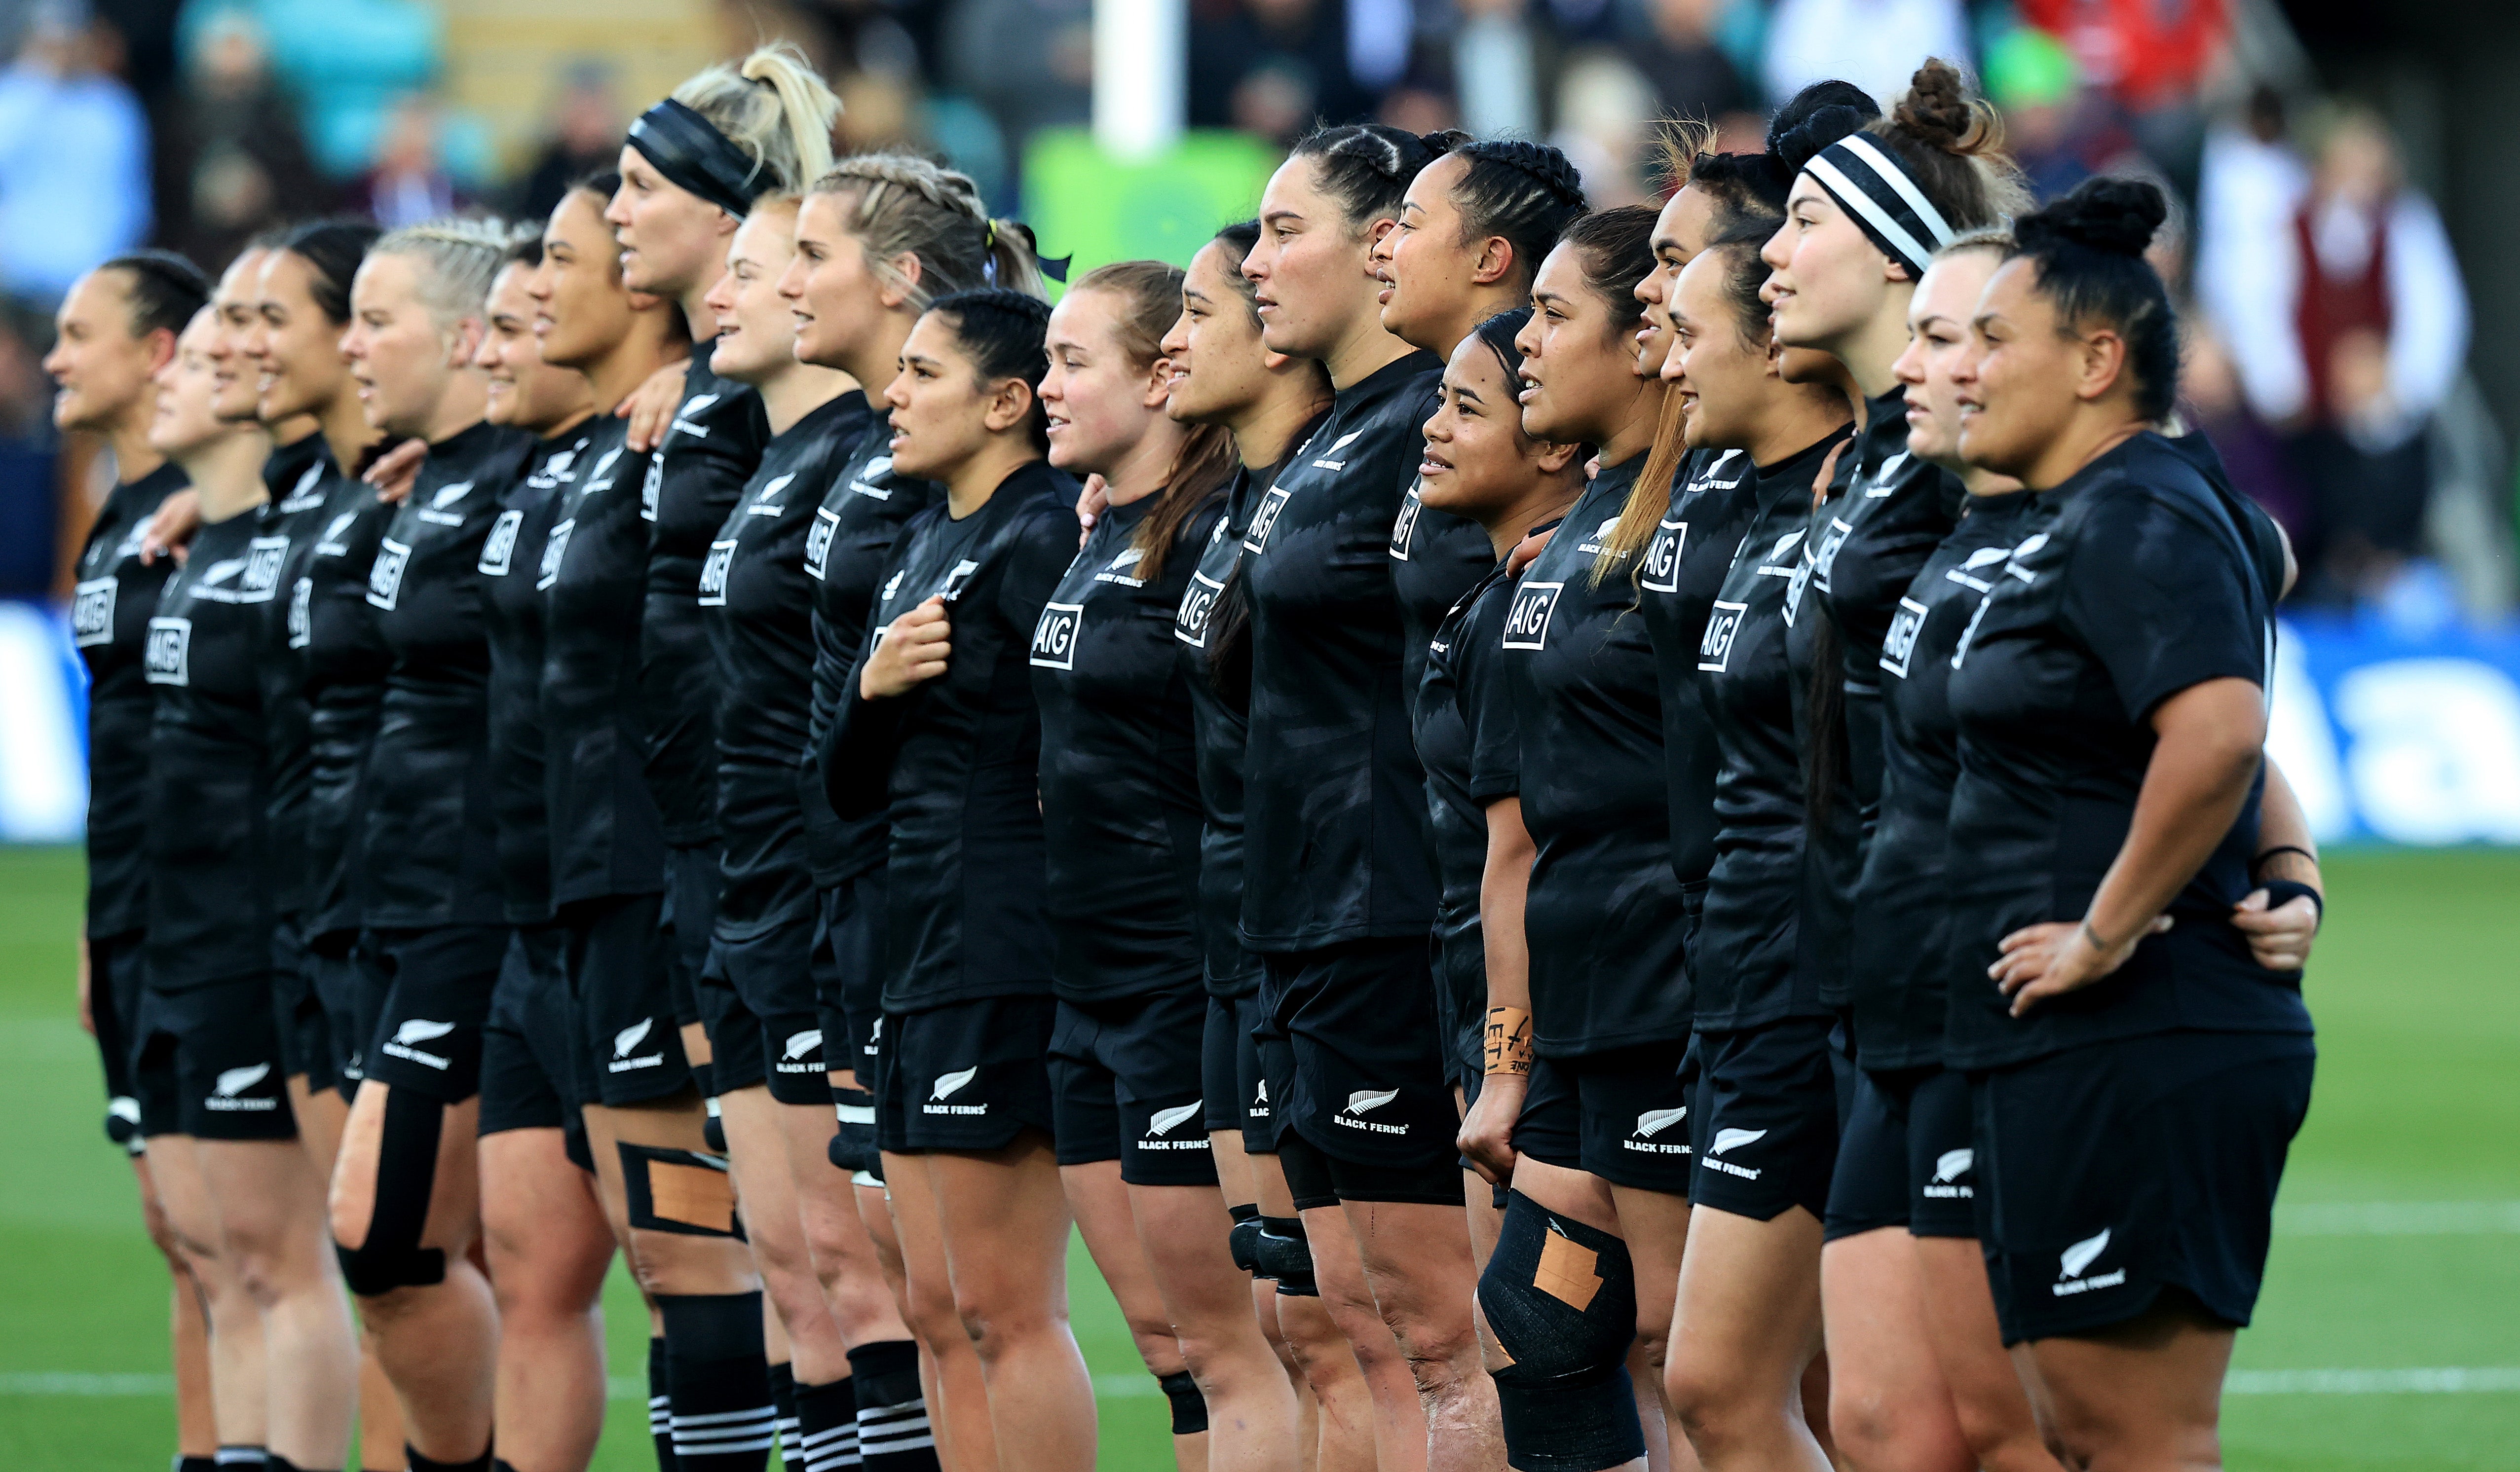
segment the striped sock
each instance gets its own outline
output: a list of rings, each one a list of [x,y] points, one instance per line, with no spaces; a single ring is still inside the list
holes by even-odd
[[[939,1466],[931,1425],[919,1375],[918,1351],[912,1340],[865,1344],[849,1352],[857,1403],[858,1442],[864,1472],[936,1472]]]
[[[257,1446],[219,1446],[210,1461],[217,1472],[261,1472],[268,1464],[268,1453],[265,1448]],[[186,1458],[187,1462],[201,1459]]]
[[[671,1437],[668,1364],[663,1337],[652,1337],[649,1348],[648,1378],[651,1393],[648,1399],[649,1423],[659,1472],[678,1472]]]
[[[824,1385],[799,1385],[796,1400],[801,1434],[799,1442],[805,1472],[853,1472],[861,1466],[854,1380],[851,1376]]]
[[[769,1364],[768,1369],[781,1460],[786,1472],[803,1472],[804,1462],[798,1448],[799,1425],[796,1407],[796,1385],[789,1361]]]
[[[762,1472],[777,1442],[777,1420],[763,1350],[760,1292],[719,1295],[657,1295],[657,1303],[665,1321],[673,1450],[679,1472]]]

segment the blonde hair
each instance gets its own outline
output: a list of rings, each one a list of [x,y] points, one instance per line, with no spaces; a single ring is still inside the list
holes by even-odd
[[[810,195],[854,197],[854,207],[844,212],[844,225],[863,245],[869,269],[884,283],[903,292],[912,311],[922,311],[943,294],[992,286],[1045,298],[1032,233],[1019,223],[990,218],[974,182],[968,175],[913,155],[873,152],[844,158],[812,181]],[[891,263],[905,253],[919,260],[920,279],[913,283]]]
[[[507,261],[516,230],[497,218],[446,218],[395,229],[379,238],[368,253],[370,258],[389,254],[412,258],[420,267],[417,295],[440,327],[482,315],[489,290],[499,267]]]
[[[842,104],[793,42],[778,41],[758,47],[738,64],[716,64],[680,84],[670,96],[699,114],[754,160],[754,177],[767,173],[775,189],[796,191],[828,170],[832,162],[832,133]]]

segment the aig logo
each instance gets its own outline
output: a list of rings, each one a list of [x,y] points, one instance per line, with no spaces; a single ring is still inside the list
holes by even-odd
[[[192,633],[192,620],[182,617],[158,616],[151,618],[144,652],[144,678],[148,683],[180,686],[189,684],[189,645]]]
[[[366,599],[371,605],[391,612],[396,606],[399,585],[413,549],[386,537],[381,541],[380,549],[371,569]]]
[[[1885,638],[1884,650],[1879,662],[1881,668],[1902,679],[1908,678],[1911,657],[1928,613],[1927,606],[1911,598],[1902,597]]]
[[[1177,614],[1174,636],[1180,641],[1194,647],[1204,647],[1210,622],[1218,600],[1224,590],[1223,584],[1202,571],[1194,570]]]
[[[835,535],[839,517],[836,512],[828,508],[818,508],[815,520],[808,531],[804,554],[804,568],[808,575],[819,581],[824,580],[829,552]]]
[[[1034,666],[1071,672],[1081,624],[1082,604],[1051,602],[1046,604],[1034,631],[1030,647],[1029,663]]]
[[[311,578],[302,576],[294,582],[288,613],[289,647],[302,648],[311,645],[311,602],[312,585]]]
[[[1833,517],[1812,557],[1813,569],[1812,576],[1823,593],[1831,592],[1830,578],[1835,558],[1851,534],[1852,526],[1842,518]]]
[[[505,577],[509,572],[515,548],[520,534],[523,511],[512,509],[501,513],[486,537],[475,570],[485,575]]]
[[[657,519],[661,494],[662,455],[660,451],[650,459],[642,485],[640,513],[643,519],[652,522]],[[677,429],[682,427],[679,421],[670,428]]]
[[[1714,602],[1701,643],[1697,669],[1703,672],[1724,672],[1746,612],[1746,602],[1720,601]]]
[[[240,581],[238,602],[267,602],[275,595],[290,545],[289,536],[254,538],[248,545],[247,564]]]
[[[549,534],[540,558],[536,587],[538,591],[548,590],[556,583],[574,525],[574,519],[570,518],[555,524]]]
[[[1418,483],[1414,482],[1405,497],[1396,518],[1388,549],[1391,558],[1405,561],[1410,559],[1414,532],[1423,506]]]
[[[117,589],[116,581],[109,577],[79,582],[75,587],[72,619],[75,646],[83,647],[111,643]]]
[[[1675,594],[1679,591],[1677,579],[1679,564],[1684,555],[1688,528],[1688,520],[1666,518],[1659,521],[1655,535],[1648,545],[1641,574],[1641,587],[1647,591]]]
[[[1276,522],[1291,495],[1290,491],[1281,486],[1273,486],[1255,512],[1243,544],[1246,551],[1256,555],[1265,553],[1267,543]]]
[[[1551,617],[1564,586],[1562,582],[1535,582],[1522,584],[1516,591],[1504,631],[1502,643],[1505,648],[1534,650],[1544,649]]]
[[[701,570],[697,602],[701,606],[725,606],[728,577],[732,559],[738,544],[734,539],[713,541]]]

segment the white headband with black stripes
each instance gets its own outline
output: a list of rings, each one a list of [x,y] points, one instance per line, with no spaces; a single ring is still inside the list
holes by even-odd
[[[1852,216],[1868,238],[1883,251],[1906,266],[1912,280],[1920,277],[1935,251],[1953,239],[1955,232],[1895,157],[1860,132],[1837,141],[1811,159],[1805,167]]]

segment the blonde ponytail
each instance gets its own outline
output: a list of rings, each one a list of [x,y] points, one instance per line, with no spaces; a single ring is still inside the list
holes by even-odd
[[[719,64],[704,69],[675,89],[672,98],[699,114],[752,159],[755,180],[766,174],[770,190],[799,191],[832,166],[832,132],[842,108],[839,101],[795,44],[782,40],[760,46],[736,65]]]

